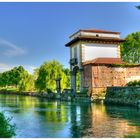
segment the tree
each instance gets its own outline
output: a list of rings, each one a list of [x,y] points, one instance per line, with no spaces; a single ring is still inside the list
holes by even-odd
[[[11,125],[10,123],[10,119],[5,117],[3,113],[0,113],[0,138],[9,138],[15,135],[15,125]]]
[[[16,87],[21,91],[32,91],[34,88],[34,81],[33,76],[28,73],[22,66],[18,66],[20,67],[15,67],[12,69],[8,71],[4,72],[0,74],[0,86],[3,87],[11,86]]]
[[[20,83],[20,82],[24,77],[24,73],[28,73],[27,72],[22,66],[18,66],[20,67],[16,67],[11,70],[11,76],[12,84],[15,84],[17,87]]]
[[[122,44],[121,49],[121,54],[123,61],[131,63],[135,63],[139,64],[140,62],[140,32],[136,32],[131,34],[130,34],[126,37],[126,41]]]
[[[19,91],[33,91],[34,89],[34,79],[32,75],[28,74],[28,73],[26,70],[23,74],[23,76],[19,83]]]
[[[138,6],[135,7],[140,10],[140,5]]]
[[[76,86],[78,91],[80,91],[80,72],[77,72],[76,77]]]
[[[63,68],[63,70],[67,78],[66,83],[66,88],[70,88],[70,70],[67,68]]]
[[[33,77],[35,81],[36,80],[37,80],[39,73],[39,68],[38,68],[34,69]]]
[[[1,74],[0,81],[2,87],[8,86],[9,84],[10,79],[9,81],[10,78],[9,75],[10,77],[9,72],[8,70],[8,72],[4,72]]]
[[[3,72],[0,76],[0,80],[1,86],[18,86],[21,79],[22,79],[23,75],[23,74],[25,70],[22,66],[18,66],[20,67],[15,67],[12,69],[8,71]]]
[[[55,79],[57,78],[61,78],[61,87],[62,89],[66,88],[68,84],[67,81],[66,70],[65,73],[63,67],[58,61],[54,60],[52,61],[47,61],[42,65],[40,66],[39,70],[38,77],[35,83],[36,88],[41,92],[45,91],[49,92],[50,91],[55,91],[56,89],[56,83]]]

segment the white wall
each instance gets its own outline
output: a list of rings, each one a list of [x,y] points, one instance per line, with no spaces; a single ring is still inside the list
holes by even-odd
[[[101,57],[114,58],[118,58],[118,46],[120,45],[114,44],[82,44],[82,60],[80,60],[80,46],[81,48],[80,44],[76,44],[78,45],[72,47],[72,58],[74,58],[74,48],[78,49],[77,50],[77,57],[76,57],[78,60],[78,65],[80,68],[80,62],[83,62],[89,60],[95,59]]]
[[[94,36],[99,35],[99,37],[109,37],[120,38],[120,35],[119,34],[115,34],[111,33],[113,34],[101,33],[91,33],[85,32],[81,32],[81,35],[84,36]]]
[[[82,62],[89,60],[90,60],[101,57],[114,58],[118,58],[118,54],[117,51],[118,45],[114,44],[83,44],[82,46],[85,48],[82,48],[82,51],[84,51],[83,53],[84,55],[82,60],[84,61]]]

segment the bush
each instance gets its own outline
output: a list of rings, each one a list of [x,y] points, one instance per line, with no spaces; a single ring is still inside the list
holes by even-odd
[[[135,81],[131,81],[127,83],[127,86],[140,86],[140,81],[136,81],[135,79]]]
[[[10,122],[11,119],[10,118],[6,118],[3,113],[0,113],[0,138],[11,138],[9,137],[15,136],[15,125],[11,125]]]

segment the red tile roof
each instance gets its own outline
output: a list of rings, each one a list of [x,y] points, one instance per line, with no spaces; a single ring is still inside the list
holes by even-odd
[[[92,64],[123,64],[124,62],[119,58],[95,58],[97,59],[90,60],[83,63],[83,65]]]
[[[88,40],[93,41],[98,41],[111,42],[118,42],[116,43],[120,42],[124,42],[125,40],[124,39],[109,37],[103,37],[89,36],[79,36],[77,37],[66,44],[65,46],[69,46],[76,42],[80,41],[84,41]]]

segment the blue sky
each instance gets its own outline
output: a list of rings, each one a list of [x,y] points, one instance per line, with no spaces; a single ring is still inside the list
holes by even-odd
[[[121,32],[121,37],[125,38],[124,37],[130,33],[140,31],[140,10],[136,9],[135,6],[140,4],[140,3],[124,2],[104,2],[96,3],[98,2],[82,3],[84,2],[78,3],[73,2],[69,3],[64,2],[50,3],[51,2],[39,3],[30,2],[24,3],[4,3],[0,2],[0,71],[7,70],[14,66],[22,65],[30,72],[32,72],[33,68],[38,67],[46,60],[51,60],[56,59],[62,63],[65,67],[69,67],[68,60],[69,62],[69,49],[65,45],[69,40],[69,36],[76,31],[80,29],[89,28],[93,28],[117,31]]]

